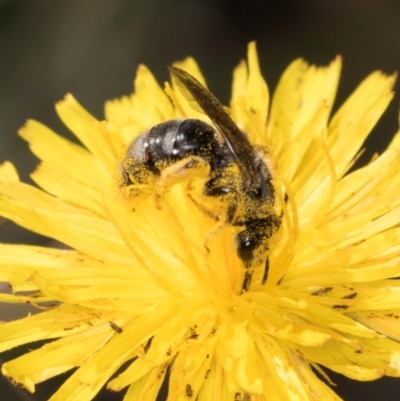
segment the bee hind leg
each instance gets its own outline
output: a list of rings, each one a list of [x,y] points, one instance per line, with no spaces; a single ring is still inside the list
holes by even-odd
[[[195,199],[192,195],[193,194],[188,193],[187,195],[188,197],[195,205],[201,212],[205,214],[211,218],[216,221],[220,221],[220,218],[218,214],[213,212],[211,209],[203,205]]]

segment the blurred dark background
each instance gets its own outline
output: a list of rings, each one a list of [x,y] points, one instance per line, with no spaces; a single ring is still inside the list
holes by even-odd
[[[262,70],[272,92],[281,73],[292,60],[300,56],[312,63],[326,65],[339,53],[344,57],[344,66],[336,106],[341,103],[367,74],[377,69],[392,73],[400,68],[400,0],[394,0],[279,0],[84,0],[0,0],[0,116],[1,126],[0,161],[11,160],[16,164],[23,180],[27,181],[37,162],[16,133],[28,118],[38,119],[64,135],[70,135],[59,121],[54,111],[54,103],[70,91],[95,117],[102,118],[104,100],[131,93],[134,73],[139,63],[144,63],[150,68],[161,83],[168,78],[166,66],[189,55],[194,56],[201,66],[211,90],[224,103],[229,102],[232,68],[246,55],[247,42],[256,39]],[[353,382],[332,374],[331,379],[337,383],[336,392],[347,401],[399,400],[400,380],[386,379],[368,383]],[[366,145],[367,151],[360,163],[364,163],[372,154],[383,150],[398,127],[399,96],[397,94],[387,112],[374,130]],[[38,387],[34,395],[13,387],[5,379],[0,378],[0,400],[45,401],[66,377],[60,377]],[[2,220],[0,228],[0,242],[44,244],[48,239],[32,235]],[[96,400],[118,400],[122,397],[103,392]],[[9,359],[22,350],[14,350],[2,355],[0,363]],[[7,315],[2,306],[0,320],[5,320]]]

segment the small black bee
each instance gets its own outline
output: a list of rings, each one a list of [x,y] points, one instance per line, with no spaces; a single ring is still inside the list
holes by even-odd
[[[218,100],[197,80],[187,72],[175,67],[170,67],[171,74],[185,96],[190,100],[194,100],[213,123],[214,127],[200,120],[194,119],[179,119],[167,121],[159,124],[137,137],[127,148],[126,158],[121,162],[122,186],[146,184],[155,177],[160,176],[164,169],[188,158],[185,168],[189,169],[195,165],[197,159],[209,166],[210,176],[203,189],[203,195],[211,197],[216,197],[227,201],[226,223],[243,228],[236,236],[236,245],[238,255],[246,267],[242,287],[242,293],[249,289],[255,267],[264,265],[264,276],[261,283],[266,283],[268,271],[268,241],[281,225],[281,214],[276,213],[275,191],[271,181],[272,177],[266,149],[260,146],[253,146],[245,133],[240,130]]]

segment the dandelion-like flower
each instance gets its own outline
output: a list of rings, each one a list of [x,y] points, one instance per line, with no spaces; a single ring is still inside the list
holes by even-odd
[[[252,145],[266,149],[265,158],[273,173],[271,179],[282,222],[268,241],[268,270],[256,267],[247,288],[242,288],[247,269],[238,254],[235,239],[242,228],[225,221],[226,205],[217,198],[200,196],[210,168],[201,165],[195,174],[183,177],[172,167],[160,192],[157,181],[121,186],[121,163],[131,142],[156,124],[179,118],[195,118],[210,122],[203,113],[195,111],[175,83],[162,90],[146,67],[139,66],[133,95],[106,103],[106,121],[95,120],[70,94],[56,106],[60,118],[83,144],[72,143],[32,120],[19,132],[42,163],[31,177],[41,189],[22,183],[11,163],[5,162],[0,169],[0,214],[24,227],[68,245],[67,249],[2,244],[0,248],[0,280],[12,284],[13,294],[0,294],[1,302],[25,303],[45,309],[40,313],[0,325],[0,351],[39,340],[49,340],[45,345],[4,364],[1,372],[12,381],[34,393],[35,385],[68,370],[75,370],[50,400],[91,400],[104,385],[111,391],[126,390],[124,401],[155,400],[163,382],[169,381],[168,400],[260,401],[265,400],[339,400],[321,366],[360,381],[400,375],[400,283],[392,278],[400,276],[400,171],[400,133],[396,135],[386,151],[364,167],[349,173],[363,142],[391,100],[394,77],[375,72],[365,79],[334,116],[330,117],[342,63],[339,57],[326,68],[311,67],[301,60],[294,61],[282,76],[269,108],[269,91],[260,73],[254,44],[249,44],[248,61],[235,68],[229,113],[238,127],[248,135]],[[205,83],[193,58],[176,65]]]

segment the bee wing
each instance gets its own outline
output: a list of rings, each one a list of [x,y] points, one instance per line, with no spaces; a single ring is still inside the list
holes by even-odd
[[[170,68],[169,68],[171,73],[174,78],[174,80],[181,93],[185,98],[188,102],[191,108],[195,111],[204,114],[205,112],[201,107],[182,80],[181,80],[175,75],[174,74],[172,69],[182,71],[184,70],[179,69],[176,67],[172,67]],[[194,76],[189,76],[193,79],[194,79]],[[203,89],[207,90],[206,88]]]
[[[225,140],[227,145],[235,159],[239,167],[244,180],[248,187],[253,190],[259,189],[259,184],[253,160],[253,148],[247,136],[240,130],[215,96],[210,92],[196,79],[191,75],[185,71],[176,67],[169,67],[172,76],[183,94],[191,106],[196,110],[198,110],[197,104],[201,109],[211,120],[218,129]],[[192,106],[194,101],[196,107]]]

